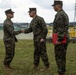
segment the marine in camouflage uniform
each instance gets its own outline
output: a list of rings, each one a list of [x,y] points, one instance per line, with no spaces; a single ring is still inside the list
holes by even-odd
[[[57,14],[55,16],[53,28],[53,33],[57,33],[58,35],[58,42],[60,43],[63,39],[65,34],[66,36],[66,43],[65,44],[57,44],[54,46],[55,52],[55,57],[58,69],[58,71],[59,75],[64,75],[66,71],[66,56],[67,48],[69,41],[69,33],[68,35],[69,21],[68,16],[62,8],[63,3],[61,2],[63,1],[54,1],[54,5],[53,5],[56,12],[57,10]],[[56,8],[56,7],[61,7],[58,11]]]
[[[47,27],[43,18],[37,15],[35,15],[35,16],[31,22],[30,25],[30,27],[24,31],[24,33],[28,33],[33,32],[34,38],[34,50],[35,48],[34,53],[34,66],[35,64],[37,68],[38,67],[40,59],[41,56],[42,61],[43,61],[45,66],[48,67],[49,67],[48,56],[47,57],[46,44],[46,39],[47,31],[48,33]],[[31,14],[32,11],[36,11],[36,8],[30,8],[29,14]],[[45,41],[41,42],[40,41],[42,37]]]
[[[16,35],[21,33],[21,31],[14,31],[14,28],[13,23],[9,17],[8,16],[4,22],[3,28],[4,34],[4,39],[3,37],[5,47],[6,55],[5,56],[4,63],[5,67],[6,67],[10,68],[10,64],[14,56],[15,52],[15,42],[17,42],[17,40],[15,36]],[[6,16],[9,14],[13,15],[14,12],[10,9],[9,9],[5,11]]]

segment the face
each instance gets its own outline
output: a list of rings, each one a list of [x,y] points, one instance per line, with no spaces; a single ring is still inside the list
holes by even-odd
[[[9,13],[8,12],[7,17],[12,18],[14,17],[14,13]]]
[[[35,11],[31,11],[30,13],[29,11],[29,16],[32,17],[34,17],[35,13]]]
[[[55,9],[53,10],[58,11],[59,7],[60,6],[56,5],[52,7]]]

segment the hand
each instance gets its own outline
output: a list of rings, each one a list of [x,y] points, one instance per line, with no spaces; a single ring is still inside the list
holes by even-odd
[[[26,31],[22,30],[21,29],[21,33],[24,33]]]
[[[61,42],[56,41],[56,44],[61,44]]]
[[[40,42],[44,42],[46,40],[42,38],[41,38]]]

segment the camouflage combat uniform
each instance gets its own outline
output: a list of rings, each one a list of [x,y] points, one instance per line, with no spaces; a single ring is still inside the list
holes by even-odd
[[[9,19],[7,18],[4,22],[3,28],[4,34],[4,38],[3,39],[5,47],[6,53],[4,61],[4,65],[10,65],[11,62],[14,56],[15,50],[15,42],[17,42],[17,40],[15,36],[16,35],[22,32],[20,31],[14,31],[13,22]]]
[[[54,20],[53,33],[58,33],[58,41],[61,42],[59,41],[63,40],[65,34],[66,36],[66,40],[67,40],[66,44],[63,44],[55,45],[55,57],[58,69],[58,72],[61,73],[65,73],[66,71],[66,56],[67,48],[69,41],[69,36],[68,32],[69,24],[69,20],[67,14],[62,10],[61,10],[58,12],[57,13]]]
[[[37,16],[31,21],[30,28],[25,30],[25,33],[28,33],[33,32],[34,36],[34,49],[35,47],[34,54],[34,65],[39,65],[40,58],[40,56],[43,61],[45,66],[49,66],[48,58],[46,48],[46,41],[42,42],[41,44],[40,39],[43,38],[46,40],[46,36],[48,31],[45,23],[44,19],[38,16]]]

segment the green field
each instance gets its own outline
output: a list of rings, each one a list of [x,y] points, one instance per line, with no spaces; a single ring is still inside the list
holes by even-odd
[[[50,70],[48,71],[42,72],[39,70],[44,68],[43,62],[41,61],[39,66],[37,70],[31,69],[31,68],[33,65],[33,54],[34,50],[33,45],[33,41],[29,40],[19,40],[18,44],[17,42],[16,45],[16,51],[15,56],[12,63],[11,62],[11,66],[15,68],[15,70],[9,71],[10,70],[5,70],[3,64],[4,57],[5,53],[3,41],[1,39],[0,42],[0,75],[53,75],[55,72],[56,74],[57,68],[55,61],[54,50],[53,46],[54,48],[53,44],[49,43],[47,43],[47,50],[49,58],[50,66]],[[67,53],[67,70],[66,75],[76,75],[76,44],[71,44],[73,43],[69,44],[68,50]]]

